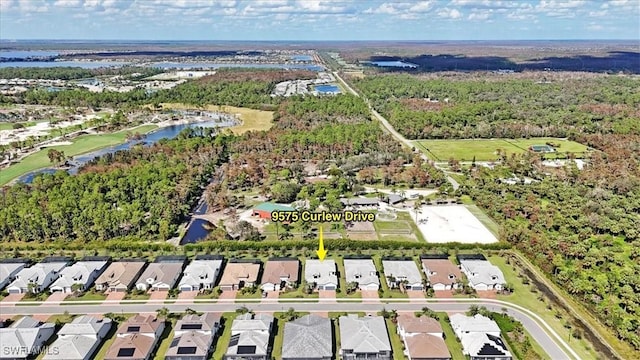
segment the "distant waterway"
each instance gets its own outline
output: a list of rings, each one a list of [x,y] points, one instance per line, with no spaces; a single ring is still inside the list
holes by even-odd
[[[416,68],[419,66],[418,65],[402,61],[374,61],[370,63],[372,64],[379,67],[388,67],[407,68]]]
[[[99,157],[122,150],[127,150],[136,145],[148,146],[155,143],[164,138],[169,139],[175,138],[181,131],[187,128],[191,128],[202,127],[206,128],[219,127],[229,127],[237,124],[236,121],[219,118],[219,120],[176,125],[163,127],[147,134],[145,138],[141,140],[131,140],[124,143],[112,146],[88,153],[76,156],[69,162],[73,165],[65,170],[71,174],[76,174],[81,167],[90,161]],[[45,173],[50,174],[54,173],[60,169],[50,167],[30,172],[18,178],[18,181],[25,183],[31,183],[37,175]]]
[[[22,51],[16,50],[0,50],[0,58],[11,59],[22,59],[37,58],[54,57],[60,55],[56,52],[51,51],[31,50],[26,50]]]
[[[0,62],[0,68],[7,68],[12,67],[23,68],[27,68],[31,67],[36,68],[63,67],[75,67],[88,69],[92,69],[108,67],[117,67],[132,64],[128,62],[106,61],[12,61],[8,62]]]

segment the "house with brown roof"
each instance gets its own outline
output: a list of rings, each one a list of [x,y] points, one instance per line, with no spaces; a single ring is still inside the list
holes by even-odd
[[[404,354],[410,360],[450,360],[451,356],[447,347],[444,341],[444,334],[440,323],[435,319],[428,317],[416,317],[412,315],[402,315],[397,318],[397,332],[401,337],[405,346]]]
[[[96,279],[95,283],[96,290],[101,291],[120,291],[118,292],[126,291],[131,288],[143,269],[146,263],[142,260],[133,260],[129,261],[120,261],[114,262]]]
[[[460,269],[447,258],[431,258],[421,257],[422,267],[429,281],[431,287],[436,291],[450,290],[457,289],[461,286],[462,276]]]
[[[184,316],[181,320],[177,321],[174,331],[174,337],[167,352],[163,355],[165,360],[205,360],[209,358],[209,354],[212,347],[214,338],[219,328],[220,322],[220,316],[213,313],[206,313],[201,315],[192,314]]]
[[[248,262],[244,261],[232,260],[225,266],[219,285],[221,290],[237,290],[246,287],[251,287],[258,281],[258,277],[261,267],[260,261],[254,261]]]
[[[115,340],[109,348],[105,356],[105,360],[119,360],[123,359],[134,360],[145,360],[150,359],[152,354],[165,327],[165,322],[152,315],[135,315],[120,326],[117,331]]]
[[[272,258],[267,261],[262,278],[261,289],[266,292],[271,291],[280,291],[293,286],[297,284],[299,280],[300,266],[299,260],[295,258]]]

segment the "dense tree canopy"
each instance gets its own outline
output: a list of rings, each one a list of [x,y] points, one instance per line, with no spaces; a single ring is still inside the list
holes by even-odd
[[[448,77],[418,77],[406,75],[386,75],[372,76],[351,80],[372,102],[375,107],[405,136],[412,139],[423,138],[491,138],[500,137],[511,138],[544,136],[559,137],[572,137],[582,133],[640,133],[640,83],[628,77],[608,76],[603,75],[586,78],[549,74],[533,73],[533,75],[516,78],[496,74],[478,78],[474,75],[452,75]]]

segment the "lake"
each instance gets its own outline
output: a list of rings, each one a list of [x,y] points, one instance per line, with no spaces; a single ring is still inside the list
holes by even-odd
[[[141,140],[133,140],[120,144],[112,146],[84,154],[75,156],[71,162],[73,166],[65,170],[71,174],[76,174],[80,168],[88,162],[96,158],[110,153],[114,153],[121,150],[127,150],[136,145],[143,144],[141,145],[148,146],[164,138],[170,139],[174,138],[183,130],[187,128],[202,127],[227,127],[235,125],[235,121],[225,120],[221,121],[211,121],[195,123],[176,125],[161,128],[147,134],[145,138]],[[51,167],[32,171],[22,176],[17,180],[24,183],[31,183],[38,174],[52,174],[59,170],[55,168]]]
[[[11,50],[0,50],[0,58],[13,59],[41,58],[42,57],[52,57],[60,55],[57,52],[49,51],[27,50],[25,51]]]
[[[313,57],[310,55],[294,55],[290,58],[294,61],[313,61]]]
[[[106,61],[15,61],[11,62],[0,62],[0,68],[6,68],[10,67],[25,68],[31,67],[38,68],[61,67],[75,67],[91,69],[106,67],[118,67],[130,64],[132,64],[128,62]]]
[[[400,61],[374,61],[370,63],[372,64],[381,67],[389,67],[410,68],[416,68],[419,66],[418,65],[406,62]]]

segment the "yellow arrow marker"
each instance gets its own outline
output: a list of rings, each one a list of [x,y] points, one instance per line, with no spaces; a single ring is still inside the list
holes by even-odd
[[[326,257],[327,252],[324,247],[323,238],[323,231],[322,226],[320,226],[319,239],[319,247],[317,251],[316,251],[318,256],[321,261]]]

